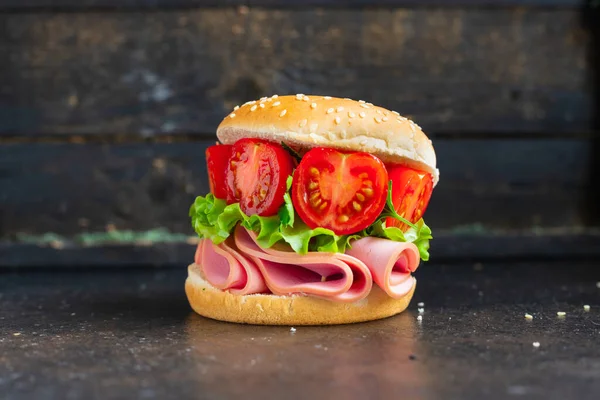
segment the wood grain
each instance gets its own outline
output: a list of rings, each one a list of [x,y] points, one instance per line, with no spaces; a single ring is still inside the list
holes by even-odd
[[[576,10],[483,9],[358,9],[354,10],[306,9],[285,10],[255,9],[240,13],[234,7],[165,12],[5,13],[0,16],[0,47],[3,58],[0,68],[0,136],[86,134],[125,134],[147,137],[156,135],[212,133],[224,115],[236,104],[272,93],[319,93],[369,100],[413,117],[427,132],[464,134],[495,133],[557,134],[566,136],[591,130],[593,102],[586,53],[588,38]]]
[[[20,233],[39,234],[50,232],[68,235],[89,231],[104,231],[109,223],[118,229],[145,230],[164,227],[172,232],[193,234],[187,213],[194,197],[208,192],[204,154],[205,149],[213,141],[199,141],[188,143],[94,144],[14,144],[0,146],[0,236],[0,240],[14,238]],[[433,229],[464,230],[528,229],[548,227],[579,227],[587,225],[582,215],[583,200],[592,186],[587,175],[591,156],[587,140],[510,140],[436,140],[435,144],[441,176],[426,215],[427,222]]]
[[[206,0],[26,0],[3,0],[0,4],[0,9],[15,11],[47,9],[58,10],[76,10],[99,9],[121,10],[138,9],[152,9],[159,8],[164,9],[206,7],[227,7],[236,6],[259,7],[294,8],[317,7],[338,8],[361,7],[463,7],[566,7],[573,8],[580,7],[585,4],[587,0],[342,0]]]

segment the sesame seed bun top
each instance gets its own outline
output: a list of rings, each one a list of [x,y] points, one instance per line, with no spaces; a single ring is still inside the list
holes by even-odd
[[[236,108],[222,121],[217,130],[217,135],[222,144],[231,144],[239,139],[249,137],[284,143],[301,152],[314,147],[327,147],[345,150],[368,152],[378,157],[385,163],[404,165],[431,173],[436,185],[439,179],[439,172],[436,166],[436,156],[432,143],[417,124],[393,111],[364,102],[325,96],[307,95],[299,95],[263,97],[259,100],[248,102]]]

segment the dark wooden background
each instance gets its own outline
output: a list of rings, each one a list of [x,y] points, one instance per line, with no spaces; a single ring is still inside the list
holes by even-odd
[[[365,99],[413,117],[433,139],[442,176],[425,218],[437,238],[432,243],[433,259],[486,259],[502,257],[587,257],[600,255],[600,199],[594,189],[600,175],[600,18],[596,0],[348,0],[246,0],[5,0],[0,2],[0,266],[159,265],[180,265],[191,260],[193,235],[186,212],[195,195],[207,192],[204,149],[215,141],[215,129],[224,115],[236,104],[271,94],[313,93]]]

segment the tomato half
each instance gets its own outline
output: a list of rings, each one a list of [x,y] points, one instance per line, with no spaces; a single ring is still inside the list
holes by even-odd
[[[228,203],[239,202],[242,211],[248,215],[257,214],[263,216],[275,215],[284,201],[283,197],[286,191],[286,178],[293,173],[293,161],[291,155],[279,145],[258,139],[245,138],[239,140],[233,145],[231,157],[229,158],[226,173],[226,187]]]
[[[433,189],[433,182],[431,174],[402,166],[388,167],[389,178],[392,182],[392,200],[395,209],[398,214],[413,223],[421,219],[428,205]],[[393,218],[389,218],[385,221],[387,226],[395,226],[404,230],[409,229],[407,225]]]
[[[370,154],[361,152],[345,153],[329,148],[314,148],[305,154],[295,171],[292,189],[292,200],[296,211],[302,220],[311,228],[322,227],[330,229],[339,235],[357,232],[373,223],[382,211],[386,200],[388,175],[384,165],[378,158]]]
[[[215,145],[207,148],[205,153],[206,157],[209,180],[210,192],[216,197],[220,199],[226,199],[227,195],[226,186],[226,174],[227,162],[231,155],[233,145]]]

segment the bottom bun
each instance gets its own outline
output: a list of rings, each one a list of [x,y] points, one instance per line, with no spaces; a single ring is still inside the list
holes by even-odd
[[[283,296],[268,294],[236,295],[217,289],[204,279],[198,265],[193,264],[188,267],[188,277],[185,284],[187,297],[193,310],[202,316],[218,320],[239,323],[263,325],[328,325],[354,323],[380,319],[399,314],[407,308],[416,287],[416,280],[412,278],[414,283],[410,291],[401,298],[393,299],[378,287],[374,285],[369,295],[365,299],[352,303],[335,302],[317,298],[299,295]]]

